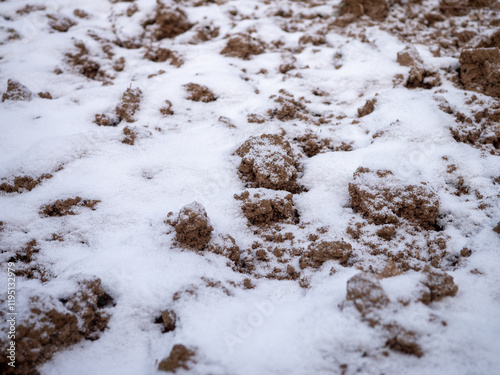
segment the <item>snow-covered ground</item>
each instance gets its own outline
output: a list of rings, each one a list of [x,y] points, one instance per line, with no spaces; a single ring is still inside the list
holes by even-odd
[[[0,361],[3,370],[21,374],[34,367],[42,374],[155,374],[176,343],[188,349],[187,361],[179,360],[177,373],[208,374],[496,374],[500,369],[500,184],[499,117],[499,98],[463,89],[458,72],[461,48],[476,46],[499,29],[500,9],[471,7],[463,14],[448,14],[438,1],[404,2],[392,6],[385,21],[366,15],[348,24],[339,23],[340,1],[246,0],[209,1],[1,0],[0,5],[0,93],[5,93],[0,106],[0,227],[1,284],[6,286],[9,261],[16,268],[17,371]],[[84,333],[85,317],[66,302],[74,297],[86,306],[91,302],[78,295],[83,281],[98,278],[110,302],[95,305],[110,318],[92,337]],[[204,207],[211,227],[206,244],[190,247],[180,238],[178,211],[195,200]],[[55,324],[47,313],[52,309],[79,319],[73,346],[56,337],[64,324],[44,338],[43,329]],[[267,218],[249,216],[264,196],[273,204],[293,192],[293,205]],[[463,141],[451,130],[481,125],[491,141]],[[283,161],[290,185],[268,184],[273,176],[265,173]],[[247,152],[239,147],[263,134],[273,134],[285,145],[262,143]],[[264,180],[252,181],[240,164],[245,157],[264,173]],[[412,45],[421,60],[404,67],[397,54]],[[2,295],[2,356],[7,343],[7,294]],[[51,204],[81,196],[69,216]],[[170,50],[166,61],[152,61],[144,56],[161,48]],[[175,329],[166,329],[160,317],[167,310],[176,314]],[[409,79],[415,66],[430,77],[412,87]],[[15,188],[14,177],[31,177],[37,186]],[[43,332],[29,341],[22,334],[21,326]],[[350,295],[347,281],[362,272],[374,274],[352,284]],[[117,126],[99,126],[95,115],[104,115]],[[242,199],[244,191],[261,194],[255,202]],[[44,354],[30,362],[21,356],[39,350]],[[189,83],[206,86],[207,91],[190,91]],[[125,92],[137,94],[136,104],[122,96]],[[243,45],[233,46],[229,42],[239,33]],[[485,109],[490,111],[485,121],[475,115]],[[160,12],[175,14],[162,24]],[[432,12],[443,20],[426,22]],[[333,251],[319,254],[322,244]],[[456,42],[470,30],[469,40]],[[405,13],[414,6],[414,19]],[[471,119],[460,123],[460,114]],[[236,258],[227,254],[237,248]],[[37,93],[50,93],[50,100]]]

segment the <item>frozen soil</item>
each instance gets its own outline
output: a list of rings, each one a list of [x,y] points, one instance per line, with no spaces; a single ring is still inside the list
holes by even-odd
[[[498,298],[500,251],[500,3],[492,0],[277,0],[57,0],[4,0],[0,4],[0,276],[7,280],[8,264],[14,265],[16,280],[16,368],[9,366],[4,353],[0,358],[1,374],[214,374],[495,374],[500,366],[500,302]],[[0,347],[8,348],[7,294],[0,295]]]

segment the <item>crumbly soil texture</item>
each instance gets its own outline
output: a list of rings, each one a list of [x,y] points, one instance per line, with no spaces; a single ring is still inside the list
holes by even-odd
[[[500,2],[493,0],[80,0],[52,2],[0,0],[0,273],[7,286],[0,295],[0,373],[17,375],[174,373],[223,375],[320,374],[494,374],[500,367],[499,322],[500,245]]]

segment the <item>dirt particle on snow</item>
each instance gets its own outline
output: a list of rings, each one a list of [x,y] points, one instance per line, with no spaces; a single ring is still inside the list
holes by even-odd
[[[392,259],[389,259],[383,269],[379,272],[377,276],[382,279],[383,278],[387,278],[397,276],[401,274],[402,272],[401,270]]]
[[[172,8],[159,1],[157,3],[157,8],[155,18],[145,23],[148,28],[150,24],[153,35],[156,40],[161,40],[165,38],[173,38],[189,30],[193,26],[189,21],[184,11],[178,8]]]
[[[55,15],[48,15],[47,17],[50,19],[49,24],[54,30],[61,32],[66,32],[73,26],[77,24],[74,21],[67,17]]]
[[[384,226],[376,232],[376,235],[381,238],[387,241],[389,241],[392,239],[396,232],[396,230],[395,226],[391,225],[388,225]]]
[[[19,176],[15,177],[13,182],[10,184],[4,181],[0,186],[0,191],[8,193],[21,193],[26,191],[30,191],[43,182],[43,180],[53,178],[52,174],[42,174],[40,177],[34,178],[30,176]]]
[[[159,363],[158,370],[168,372],[175,372],[179,369],[189,370],[193,364],[197,363],[194,358],[196,353],[195,349],[191,350],[181,344],[175,344],[170,353],[169,357],[165,358]]]
[[[409,185],[394,177],[391,171],[381,170],[374,172],[367,168],[360,167],[354,174],[354,179],[349,185],[349,192],[351,199],[351,205],[356,212],[360,213],[370,222],[378,225],[399,224],[401,219],[406,220],[416,227],[428,230],[436,229],[439,210],[439,201],[437,195],[427,184]]]
[[[123,144],[134,145],[137,137],[137,133],[132,129],[128,127],[125,127],[123,130],[123,134],[125,135],[124,139],[122,141]]]
[[[358,117],[360,118],[366,116],[370,114],[374,111],[375,107],[375,102],[376,104],[377,100],[375,97],[374,99],[368,100],[365,103],[363,107],[359,108],[358,109]]]
[[[2,103],[8,100],[13,101],[28,101],[32,99],[32,94],[30,90],[25,86],[18,81],[11,79],[9,79],[7,83],[7,88],[6,92],[2,96]]]
[[[346,266],[352,253],[352,247],[349,243],[342,241],[318,241],[309,245],[308,249],[300,259],[299,261],[300,267],[303,269],[307,267],[319,268],[326,262],[332,260],[339,261],[339,263]]]
[[[212,25],[200,25],[194,30],[196,31],[196,35],[191,39],[190,44],[197,44],[209,41],[218,37],[220,28]]]
[[[66,53],[67,60],[72,66],[76,68],[79,73],[85,76],[90,79],[103,81],[106,77],[105,73],[101,70],[101,66],[89,57],[89,51],[85,45],[81,42],[77,42],[74,46],[78,49],[76,53]]]
[[[498,234],[500,234],[500,221],[493,229],[494,232]]]
[[[477,48],[473,49],[462,49],[460,56],[460,80],[466,89],[482,93],[494,97],[500,97],[500,52],[499,48]]]
[[[417,341],[417,336],[415,332],[407,330],[402,327],[398,325],[393,324],[386,327],[385,328],[389,331],[391,336],[386,342],[386,346],[390,349],[404,354],[413,355],[419,358],[423,356],[423,351],[421,347]]]
[[[187,100],[198,102],[202,102],[206,103],[216,101],[217,97],[214,94],[208,87],[193,83],[189,83],[184,86],[189,95]]]
[[[119,124],[120,120],[119,118],[111,116],[107,114],[96,114],[93,122],[98,125],[101,126],[116,126]]]
[[[95,210],[94,206],[100,202],[100,200],[93,200],[83,199],[78,196],[74,198],[70,198],[63,200],[58,200],[53,203],[48,204],[41,207],[39,213],[44,216],[53,217],[60,217],[68,215],[74,215],[78,214],[74,210],[81,207],[90,208],[91,210]]]
[[[292,222],[294,218],[293,195],[289,193],[273,191],[269,191],[264,189],[255,189],[257,190],[246,191],[239,195],[235,195],[235,199],[242,200],[242,209],[245,216],[252,225],[267,225],[278,222]]]
[[[415,47],[411,46],[406,46],[405,49],[397,53],[397,61],[400,65],[404,66],[409,67],[421,66],[423,64],[423,60],[418,52]]]
[[[239,168],[240,177],[248,182],[252,187],[259,188],[266,188],[276,190],[286,190],[293,193],[300,192],[302,189],[297,183],[299,164],[289,142],[282,136],[274,134],[262,134],[264,135],[250,137],[236,150],[236,154],[242,158]]]
[[[177,52],[172,51],[172,50],[160,47],[156,49],[149,49],[146,53],[144,57],[149,60],[155,62],[161,62],[170,61],[171,65],[178,67],[182,66],[184,62],[180,57]]]
[[[252,56],[261,54],[265,52],[265,44],[261,41],[246,34],[237,34],[230,38],[224,48],[220,53],[223,55],[230,57],[236,57],[245,60],[249,60]]]
[[[379,324],[378,310],[380,310],[388,306],[390,301],[379,281],[374,275],[367,273],[359,273],[348,280],[347,285],[346,301],[353,304],[356,309],[360,312],[363,318],[369,322],[372,327]]]
[[[113,299],[102,289],[100,279],[84,280],[78,283],[78,289],[74,294],[60,300],[47,295],[31,297],[29,301],[29,313],[18,316],[16,335],[16,369],[15,374],[38,374],[36,368],[52,358],[54,354],[79,342],[84,339],[91,340],[97,340],[100,334],[107,326],[110,316],[106,308]],[[7,368],[6,358],[4,355],[0,360],[0,369]],[[4,339],[0,339],[3,348],[8,346]]]
[[[83,10],[81,9],[75,9],[73,12],[73,13],[76,17],[81,19],[85,19],[89,17],[89,14]]]
[[[419,66],[415,66],[410,69],[409,75],[405,83],[405,87],[410,88],[416,88],[431,89],[437,86],[441,85],[441,80],[438,73],[433,71],[427,70]]]
[[[116,114],[119,118],[124,120],[129,123],[135,122],[137,120],[133,117],[138,109],[139,109],[142,96],[142,91],[138,88],[133,88],[128,87],[122,96],[122,100],[120,105],[116,107]]]
[[[118,72],[120,72],[124,70],[125,68],[126,61],[124,57],[120,57],[115,61],[113,65],[113,69]]]
[[[40,98],[52,100],[53,99],[50,93],[51,92],[40,92],[37,94]]]
[[[177,216],[176,220],[171,222],[175,229],[176,233],[176,240],[181,244],[188,247],[200,250],[204,248],[209,243],[213,229],[211,225],[207,214],[204,207],[199,202],[192,202],[192,203],[181,208]]]
[[[351,14],[358,18],[364,15],[366,15],[372,19],[378,21],[383,21],[386,17],[389,11],[389,6],[386,0],[343,0],[340,6],[339,15]]]
[[[247,121],[248,123],[252,123],[263,124],[265,121],[266,123],[266,118],[263,116],[256,114],[249,114],[247,117]]]
[[[169,116],[174,115],[174,111],[172,109],[172,103],[168,100],[165,101],[166,104],[167,105],[160,108],[160,113],[164,116]]]
[[[161,316],[158,317],[155,322],[163,325],[162,333],[166,333],[174,331],[176,329],[177,317],[176,313],[172,310],[168,309],[161,312]]]
[[[211,241],[205,246],[204,250],[211,252],[215,254],[224,256],[233,262],[230,266],[238,265],[240,260],[241,251],[235,240],[232,236],[228,235],[220,235],[212,236]]]
[[[423,271],[425,277],[422,281],[423,289],[419,300],[425,304],[428,305],[433,302],[441,300],[446,297],[451,297],[455,296],[458,290],[458,286],[454,282],[454,278],[446,273],[446,272],[426,266]]]

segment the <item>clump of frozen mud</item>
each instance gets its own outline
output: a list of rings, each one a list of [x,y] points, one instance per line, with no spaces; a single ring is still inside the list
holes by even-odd
[[[309,245],[307,252],[306,250],[303,255],[299,260],[299,264],[302,269],[307,267],[320,268],[326,261],[333,260],[339,261],[339,263],[346,266],[352,253],[352,245],[343,241],[317,241]]]
[[[299,165],[297,158],[293,151],[289,142],[282,136],[275,134],[262,134],[264,135],[250,137],[236,150],[236,154],[242,158],[239,168],[240,177],[249,183],[252,187],[259,188],[259,187],[276,190],[286,190],[293,193],[300,192],[301,188],[296,181],[298,177]]]
[[[266,47],[264,43],[258,39],[254,38],[248,34],[236,34],[229,39],[225,47],[220,53],[223,55],[230,57],[236,57],[245,60],[249,60],[252,56],[257,55],[264,53]]]
[[[425,182],[418,185],[407,185],[401,180],[393,176],[391,171],[384,170],[372,171],[367,168],[360,167],[354,174],[354,180],[348,185],[352,208],[370,222],[378,225],[397,224],[404,220],[417,227],[428,230],[436,229],[439,210],[439,201],[435,192]]]
[[[425,68],[421,57],[417,50],[412,46],[408,46],[397,54],[397,60],[400,65],[410,67],[409,75],[404,85],[408,88],[420,88],[429,89],[441,85],[441,80],[437,72],[432,71]]]
[[[53,178],[52,174],[47,173],[35,178],[28,176],[19,176],[15,177],[12,183],[3,182],[0,186],[0,191],[3,191],[7,193],[21,193],[26,191],[30,191],[43,182],[43,180]]]
[[[169,357],[164,359],[159,363],[158,370],[168,372],[174,373],[179,369],[189,370],[193,364],[197,363],[194,358],[196,354],[196,350],[194,349],[192,350],[181,344],[175,344],[170,353]]]
[[[136,120],[134,116],[136,112],[139,108],[142,95],[142,91],[138,88],[133,88],[127,88],[122,97],[122,101],[120,105],[116,107],[116,114],[119,118],[124,120],[129,123],[135,122]]]
[[[494,97],[500,97],[500,49],[495,47],[493,48],[486,48],[464,49],[460,55],[460,80],[466,89],[482,93]]]
[[[339,14],[341,15],[350,14],[357,18],[366,15],[374,20],[381,21],[385,19],[387,15],[389,10],[389,6],[386,0],[343,0],[340,6]]]
[[[95,278],[78,282],[78,289],[74,294],[58,300],[50,296],[36,296],[29,298],[28,313],[18,315],[18,324],[16,332],[16,368],[14,374],[39,374],[36,368],[53,357],[55,353],[79,342],[84,339],[89,340],[95,340],[99,338],[100,334],[107,326],[110,317],[108,309],[113,303],[112,297],[103,290],[100,279]],[[6,356],[1,356],[0,361],[0,369],[3,374],[7,369]],[[8,347],[5,341],[6,335],[2,335],[0,341],[3,347]]]
[[[74,198],[69,198],[65,200],[58,200],[53,203],[48,204],[40,208],[40,214],[44,216],[55,217],[59,217],[69,215],[75,215],[78,213],[74,211],[78,208],[83,207],[90,208],[91,210],[95,210],[95,205],[99,203],[99,200],[93,200],[83,199],[78,196]]]
[[[93,122],[99,126],[116,126],[121,122],[120,118],[111,115],[105,114],[96,114]]]
[[[3,93],[2,98],[2,102],[9,101],[28,101],[32,99],[32,92],[25,86],[19,82],[15,80],[9,79],[7,83],[7,90]]]
[[[360,118],[368,115],[372,113],[375,109],[375,105],[377,101],[376,97],[375,99],[367,100],[365,103],[362,108],[358,108],[358,117]]]
[[[206,103],[216,101],[217,97],[214,94],[208,87],[193,83],[188,83],[190,84],[185,85],[187,93],[189,94],[188,99],[189,100],[197,102],[202,102]]]
[[[173,51],[169,49],[164,48],[160,48],[154,49],[152,48],[147,51],[144,57],[149,60],[155,62],[163,62],[170,61],[171,65],[178,67],[182,66],[184,62],[177,52]]]
[[[176,239],[180,244],[191,248],[200,250],[204,248],[210,241],[213,229],[211,225],[207,214],[204,207],[199,202],[192,202],[192,203],[181,208],[176,219],[168,222],[175,228],[176,235]],[[168,216],[172,216],[171,212]]]
[[[254,190],[246,191],[239,195],[235,195],[235,198],[242,201],[242,209],[245,216],[252,225],[266,225],[278,222],[293,222],[295,216],[296,217],[293,206],[293,195],[289,193],[278,191],[271,191],[264,189],[258,189]]]
[[[427,305],[433,302],[441,300],[446,297],[454,297],[458,291],[458,288],[454,282],[454,278],[446,273],[446,272],[426,266],[423,271],[425,275],[425,279],[422,281],[423,289],[420,299],[420,301]]]
[[[76,53],[66,53],[67,60],[69,64],[76,68],[79,73],[85,76],[90,79],[96,80],[103,81],[107,78],[105,72],[101,68],[100,64],[92,60],[89,56],[89,51],[85,45],[85,44],[81,42],[77,42],[74,46],[78,49]]]
[[[189,30],[193,26],[189,21],[184,11],[178,8],[174,8],[164,4],[163,2],[158,1],[155,17],[147,22],[145,26],[151,29],[153,35],[156,40],[161,40],[165,38],[173,38]]]
[[[71,19],[70,18],[58,15],[54,15],[50,14],[52,15],[48,15],[49,20],[49,25],[55,30],[61,32],[66,32],[73,26],[77,24]]]

